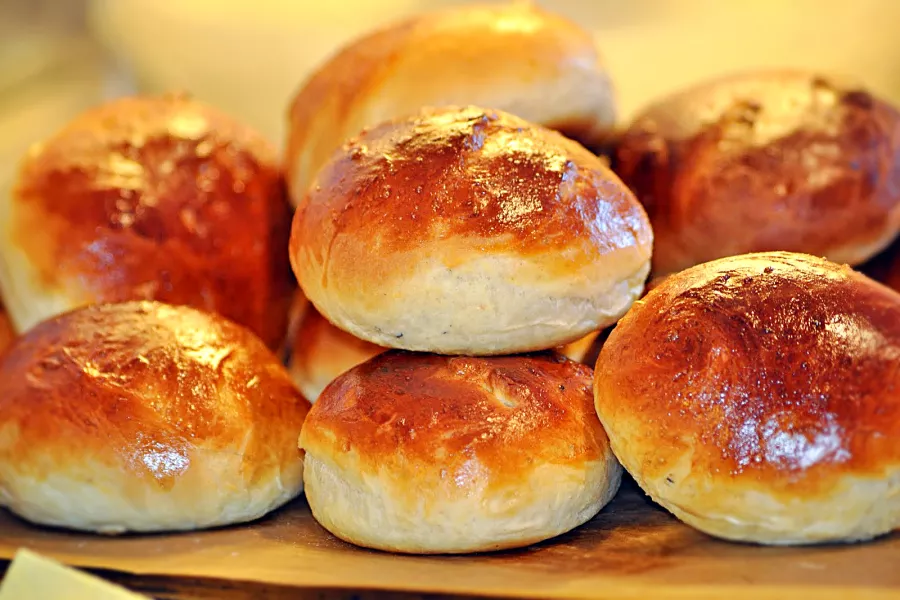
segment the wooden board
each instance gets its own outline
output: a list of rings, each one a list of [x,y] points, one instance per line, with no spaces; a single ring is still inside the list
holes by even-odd
[[[333,538],[316,524],[302,499],[254,525],[187,534],[107,538],[34,528],[8,515],[0,514],[0,558],[9,558],[21,545],[71,564],[140,575],[228,580],[316,589],[388,590],[402,592],[557,598],[792,598],[812,596],[818,598],[900,598],[900,533],[867,544],[790,548],[769,548],[716,541],[685,526],[645,499],[632,483],[627,483],[615,501],[589,524],[555,540],[523,550],[473,556],[443,557],[412,557],[362,550]]]

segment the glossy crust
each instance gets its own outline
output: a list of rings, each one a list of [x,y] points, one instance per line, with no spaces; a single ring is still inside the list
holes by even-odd
[[[359,339],[329,323],[314,307],[308,307],[301,318],[295,332],[288,365],[288,369],[294,381],[305,397],[314,402],[326,386],[341,374],[384,351],[384,348]]]
[[[224,319],[191,309],[147,302],[86,307],[42,323],[20,338],[0,362],[0,502],[17,514],[36,523],[107,533],[189,530],[254,520],[302,492],[303,461],[295,443],[310,405],[294,387],[286,371],[266,347],[250,332]]]
[[[502,112],[471,107],[427,109],[415,117],[384,123],[348,142],[322,170],[304,205],[295,213],[290,257],[304,293],[327,319],[356,336],[381,346],[449,354],[503,354],[550,348],[571,342],[616,320],[641,292],[648,270],[653,236],[645,214],[632,195],[596,156],[561,135]]]
[[[615,123],[615,108],[611,84],[592,35],[573,23],[528,3],[508,3],[497,6],[468,6],[427,13],[374,32],[345,46],[306,81],[292,102],[286,160],[292,198],[296,204],[302,200],[319,168],[326,162],[334,150],[365,127],[417,112],[423,106],[474,104],[512,112],[525,119],[554,128],[588,145],[599,143]]]
[[[220,314],[250,328],[274,348],[284,335],[293,282],[286,253],[290,227],[290,209],[275,152],[263,139],[216,110],[182,96],[123,98],[87,111],[50,139],[34,148],[24,160],[10,198],[0,198],[4,226],[0,228],[0,279],[11,318],[20,332],[46,318],[91,302],[148,299],[191,306]]]
[[[315,518],[333,534],[358,545],[410,553],[462,553],[523,546],[558,535],[587,521],[614,496],[622,473],[592,406],[590,369],[553,353],[512,357],[482,358],[449,357],[393,351],[380,355],[346,373],[328,386],[312,409],[301,434],[300,445],[306,451],[307,469],[305,476],[307,498]]]
[[[670,276],[636,305],[616,326],[600,353],[595,376],[596,408],[622,464],[651,496],[685,522],[715,536],[771,544],[794,544],[868,539],[900,527],[900,295],[846,267],[805,255],[776,252],[726,258]]]
[[[653,274],[663,275],[723,256],[774,250],[805,252],[852,265],[861,263],[888,245],[900,229],[900,116],[894,108],[859,88],[807,72],[774,71],[745,73],[709,81],[662,100],[640,114],[619,142],[615,170],[644,203],[653,224],[655,236]]]

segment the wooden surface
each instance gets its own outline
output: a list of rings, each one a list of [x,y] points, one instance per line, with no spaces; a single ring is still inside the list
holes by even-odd
[[[408,593],[553,598],[780,598],[900,598],[900,533],[863,545],[798,548],[768,548],[716,541],[684,526],[645,499],[632,484],[627,484],[613,504],[588,524],[565,536],[528,549],[487,555],[450,557],[411,557],[361,550],[334,539],[316,524],[302,499],[254,525],[199,533],[121,538],[106,538],[34,528],[5,514],[0,515],[0,558],[9,558],[21,545],[75,565],[103,570],[105,576],[160,598],[298,598],[296,587],[307,590],[301,597],[412,597]]]

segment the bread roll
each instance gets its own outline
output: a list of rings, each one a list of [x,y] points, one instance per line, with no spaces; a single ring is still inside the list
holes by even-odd
[[[291,263],[306,296],[329,321],[359,338],[381,346],[446,354],[491,355],[551,348],[571,342],[618,319],[641,292],[649,267],[652,233],[643,211],[632,195],[595,155],[559,134],[499,111],[471,107],[427,109],[413,117],[383,123],[347,143],[324,167],[303,206],[296,212],[291,242]]]
[[[407,553],[465,553],[523,546],[561,534],[589,520],[615,495],[622,470],[613,456],[591,403],[591,369],[553,353],[514,357],[482,358],[449,357],[392,351],[380,355],[342,375],[325,390],[311,410],[301,434],[300,445],[306,452],[305,491],[315,519],[336,536],[360,546]]]
[[[505,110],[531,121],[556,129],[588,145],[599,143],[615,123],[615,108],[610,80],[591,34],[571,22],[528,3],[507,3],[497,6],[467,6],[427,13],[374,32],[347,45],[322,66],[301,87],[291,105],[286,160],[292,201],[301,202],[316,172],[344,141],[365,127],[417,112],[423,106],[475,104]]]
[[[304,313],[300,320],[294,336],[288,366],[289,371],[294,381],[305,397],[314,402],[329,383],[346,371],[384,351],[384,348],[359,339],[332,325],[314,307],[309,307]]]
[[[796,71],[761,71],[734,75],[705,82],[655,103],[640,114],[619,142],[615,169],[647,209],[655,232],[653,274],[663,275],[720,257],[760,251],[782,250],[809,253],[852,265],[861,263],[889,244],[896,237],[900,222],[900,121],[897,109],[859,88],[811,73]]]
[[[273,348],[283,339],[293,283],[286,252],[290,226],[290,210],[275,153],[265,140],[216,110],[181,96],[127,98],[113,101],[83,113],[49,140],[36,146],[24,160],[11,196],[0,198],[0,282],[13,325],[21,332],[49,317],[89,303],[152,299],[216,312],[250,328]]]
[[[109,534],[197,529],[254,520],[301,493],[303,464],[296,440],[309,407],[273,354],[251,332],[222,318],[191,309],[149,302],[84,307],[40,324],[17,340],[0,362],[0,502],[21,517],[36,523]]]
[[[768,544],[796,544],[866,540],[900,527],[900,347],[900,295],[846,267],[806,255],[776,252],[719,259],[668,277],[632,308],[611,333],[596,364],[595,405],[619,460],[646,492],[684,522],[717,537]]]

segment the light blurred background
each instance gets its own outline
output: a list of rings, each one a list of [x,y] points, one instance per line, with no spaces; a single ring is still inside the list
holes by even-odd
[[[183,90],[225,109],[258,128],[279,145],[282,141],[287,103],[308,72],[341,44],[371,28],[416,12],[467,3],[463,0],[0,0],[0,178],[7,177],[26,146],[52,132],[76,113],[102,99],[135,91]],[[900,20],[899,0],[537,0],[539,4],[575,19],[597,35],[615,80],[623,120],[655,96],[712,75],[750,67],[779,66],[808,67],[855,77],[879,93],[900,103],[900,41],[894,27]]]

